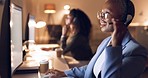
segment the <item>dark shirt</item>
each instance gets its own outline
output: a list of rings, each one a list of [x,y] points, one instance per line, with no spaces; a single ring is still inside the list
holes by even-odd
[[[61,38],[61,46],[63,49],[63,54],[65,54],[69,52],[71,52],[72,56],[77,60],[90,60],[91,59],[93,55],[92,50],[89,44],[89,38],[84,36],[80,34],[78,34],[74,36],[70,36],[67,38],[65,37]]]

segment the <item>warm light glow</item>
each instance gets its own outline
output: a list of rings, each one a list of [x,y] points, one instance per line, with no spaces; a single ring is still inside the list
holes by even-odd
[[[69,14],[70,12],[70,10],[65,10],[65,12],[64,10],[65,14]]]
[[[130,26],[139,26],[141,24],[137,22],[133,23],[130,23],[129,27]]]
[[[44,8],[44,13],[55,13],[56,12],[55,9],[55,5],[53,4],[45,4],[45,8],[44,6],[45,10]]]
[[[46,26],[46,22],[42,21],[41,21],[37,22],[37,23],[35,27],[37,28],[41,28],[45,26]]]
[[[64,8],[65,10],[69,10],[70,9],[70,5],[65,5]]]
[[[132,23],[128,26],[148,26],[148,20],[142,23],[134,22],[136,23]]]
[[[55,13],[57,11],[53,10],[44,10],[44,13]]]
[[[35,27],[36,26],[36,22],[33,20],[29,20],[28,25],[30,27]]]
[[[70,5],[66,5],[64,6],[65,12],[65,14],[69,14],[70,10],[68,9],[70,9]]]
[[[144,26],[148,26],[148,21],[147,19],[144,23]]]

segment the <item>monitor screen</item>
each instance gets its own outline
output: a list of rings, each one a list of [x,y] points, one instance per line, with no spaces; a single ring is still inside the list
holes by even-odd
[[[28,25],[29,29],[29,40],[34,40],[35,42],[35,27],[36,23],[35,20],[35,16],[34,16],[30,14],[29,15]]]
[[[11,2],[10,15],[10,32],[11,30],[10,34],[11,36],[10,38],[11,42],[10,40],[11,44],[11,74],[13,74],[16,68],[22,63],[23,59],[22,44],[23,40],[22,42],[22,8],[19,7],[12,3]]]
[[[26,25],[23,32],[23,42],[30,40],[34,40],[35,42],[35,27],[36,23],[35,20],[35,16],[34,16],[29,13],[28,14],[26,21]]]

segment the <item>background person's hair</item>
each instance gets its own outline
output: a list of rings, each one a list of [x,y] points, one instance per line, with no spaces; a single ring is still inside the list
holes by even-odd
[[[72,9],[70,12],[70,14],[73,18],[73,22],[72,23],[77,27],[75,27],[77,31],[78,29],[78,34],[81,34],[87,37],[89,37],[91,30],[92,25],[90,19],[89,18],[82,10],[78,9]]]

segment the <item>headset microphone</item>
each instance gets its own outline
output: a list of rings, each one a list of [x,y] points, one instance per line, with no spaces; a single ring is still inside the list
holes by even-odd
[[[113,24],[111,21],[109,24]]]

